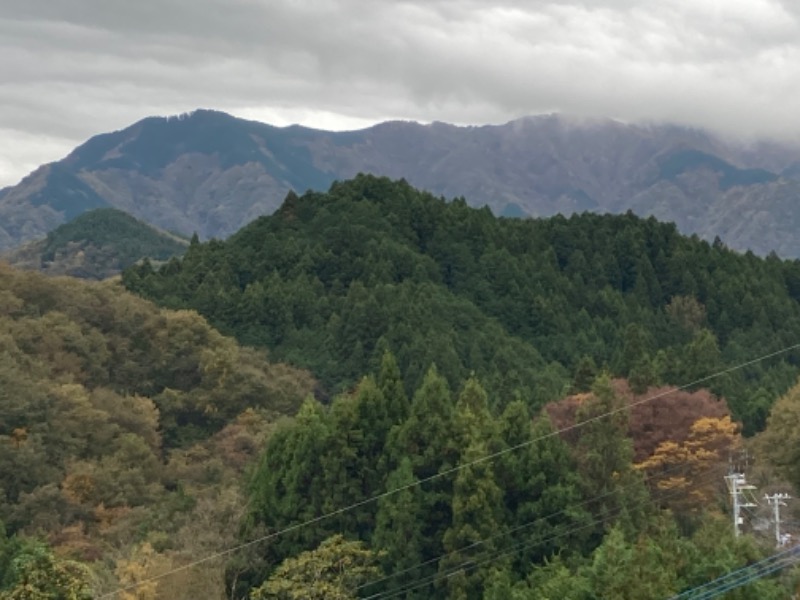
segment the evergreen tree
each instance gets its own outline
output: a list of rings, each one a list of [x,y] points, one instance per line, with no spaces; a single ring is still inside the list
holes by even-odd
[[[435,572],[435,562],[426,563],[424,552],[426,542],[423,538],[424,514],[423,493],[413,472],[410,459],[406,457],[401,460],[398,468],[389,477],[387,483],[387,491],[394,492],[379,499],[375,532],[372,539],[372,546],[380,551],[382,568],[386,574],[386,580],[364,589],[364,594],[373,595],[381,592],[394,593],[398,590],[412,586]],[[407,600],[427,598],[427,591],[423,588],[398,596]]]
[[[424,543],[423,548],[423,558],[427,560],[443,554],[442,537],[452,517],[451,498],[454,475],[452,471],[457,465],[459,451],[455,428],[453,404],[446,381],[431,367],[419,389],[415,393],[410,409],[410,416],[395,432],[388,451],[398,464],[404,456],[410,459],[414,476],[421,481],[423,512],[422,530]]]
[[[408,417],[409,411],[409,402],[403,386],[403,380],[396,360],[392,353],[387,351],[383,355],[381,361],[380,370],[377,383],[384,397],[387,409],[387,416],[390,427],[400,424]]]
[[[276,531],[292,525],[310,520],[324,514],[324,508],[328,502],[329,490],[325,487],[324,463],[329,447],[330,425],[323,407],[310,397],[303,404],[294,422],[285,424],[272,435],[250,482],[250,529],[262,523],[270,531]],[[268,558],[273,566],[286,558],[314,546],[331,534],[332,522],[326,521],[313,526],[299,528],[274,540],[268,547]]]
[[[628,434],[628,410],[614,391],[608,374],[602,374],[592,387],[592,395],[579,407],[576,417],[577,423],[583,423],[576,449],[579,470],[583,483],[585,496],[594,499],[587,505],[593,517],[601,523],[601,530],[606,530],[618,522],[629,536],[643,523],[647,507],[647,492],[640,475],[633,468],[633,446]]]
[[[573,378],[572,389],[573,393],[589,392],[598,374],[597,366],[591,356],[584,355],[580,360],[576,366]]]
[[[464,452],[459,470],[454,483],[452,503],[452,523],[444,534],[443,544],[446,555],[439,564],[440,578],[437,583],[447,588],[447,597],[456,600],[469,600],[483,598],[483,590],[490,568],[497,568],[497,562],[493,561],[491,567],[475,566],[474,561],[483,557],[491,557],[497,546],[497,536],[502,534],[504,527],[502,505],[502,492],[495,482],[492,465],[487,461],[479,461],[488,454],[486,444],[478,441],[472,443]]]
[[[471,377],[466,382],[457,400],[455,410],[455,424],[458,448],[465,449],[474,444],[484,444],[490,454],[499,450],[499,432],[489,407],[487,394],[475,377]]]
[[[577,474],[575,465],[565,444],[553,431],[548,419],[543,416],[532,426],[528,411],[523,402],[515,401],[506,408],[500,420],[502,440],[507,451],[496,460],[495,467],[498,483],[503,492],[506,517],[510,533],[509,538],[525,547],[516,555],[515,568],[524,573],[528,565],[538,563],[559,550],[579,547],[586,534],[580,527],[589,517],[581,505],[581,481]],[[564,535],[572,529],[575,533]]]

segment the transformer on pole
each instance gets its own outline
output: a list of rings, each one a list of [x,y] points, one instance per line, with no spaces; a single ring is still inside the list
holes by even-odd
[[[784,501],[790,499],[790,495],[783,493],[777,493],[770,496],[765,494],[765,499],[773,508],[773,518],[775,529],[776,546],[780,548],[789,540],[781,535],[780,526],[780,506],[788,506]]]
[[[732,511],[734,530],[734,534],[738,537],[741,533],[740,527],[743,523],[741,512],[743,508],[752,508],[758,505],[746,501],[742,493],[744,490],[754,490],[757,488],[746,483],[745,475],[740,473],[729,473],[725,478],[731,496],[732,504]]]

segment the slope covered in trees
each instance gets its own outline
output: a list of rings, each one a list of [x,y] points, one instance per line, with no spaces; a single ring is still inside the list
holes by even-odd
[[[800,262],[738,254],[722,246],[679,235],[675,226],[631,215],[601,216],[592,214],[536,220],[497,219],[489,211],[470,208],[462,198],[449,202],[387,179],[363,176],[335,185],[326,193],[290,194],[277,214],[256,220],[226,241],[191,245],[183,260],[174,260],[157,270],[147,263],[124,272],[126,287],[171,308],[195,308],[223,331],[234,335],[243,343],[270,348],[274,356],[312,370],[330,392],[345,388],[374,367],[386,348],[397,356],[408,392],[417,388],[431,362],[454,387],[472,372],[494,390],[501,407],[517,396],[537,408],[605,366],[614,374],[629,377],[637,389],[654,383],[687,384],[727,367],[800,341]],[[793,352],[710,381],[711,388],[727,398],[735,418],[743,420],[747,433],[762,429],[771,401],[795,382],[799,355]]]
[[[669,225],[628,216],[514,221],[416,191],[405,183],[365,176],[334,185],[327,194],[290,195],[278,213],[255,221],[226,242],[191,243],[186,255],[156,269],[149,261],[126,271],[122,280],[129,289],[157,300],[163,308],[121,290],[118,282],[89,283],[0,269],[0,598],[15,598],[30,582],[56,582],[79,598],[139,585],[121,597],[161,600],[199,597],[232,600],[282,598],[532,599],[665,598],[758,560],[764,553],[750,538],[733,538],[724,507],[723,474],[741,436],[725,401],[702,391],[674,393],[650,404],[638,402],[664,390],[653,385],[698,381],[713,372],[800,340],[800,265],[741,254],[680,235]],[[773,399],[792,385],[799,369],[789,352],[709,382],[730,400],[732,412],[751,432],[761,428]],[[738,595],[744,600],[786,598],[792,577],[759,582]],[[772,416],[765,443],[792,430],[793,420]],[[771,459],[793,478],[791,443]],[[304,371],[265,360],[263,347],[272,358],[312,369],[320,384]],[[777,405],[778,415],[794,411],[796,389]],[[215,560],[181,568],[220,552]],[[560,426],[579,427],[557,437]]]
[[[184,253],[190,241],[165,232],[143,222],[120,210],[109,208],[101,208],[81,214],[73,220],[48,233],[45,239],[30,243],[5,255],[9,263],[18,268],[34,269],[57,275],[62,274],[91,279],[102,279],[118,273],[146,257],[160,262]]]
[[[576,414],[581,433],[574,439],[556,437],[545,413],[534,419],[523,401],[515,400],[498,412],[497,392],[472,378],[453,389],[433,367],[410,398],[404,395],[401,374],[391,356],[385,355],[376,377],[364,377],[352,392],[338,396],[328,407],[309,399],[295,418],[275,430],[250,481],[246,541],[264,533],[271,537],[257,547],[261,562],[242,570],[240,561],[232,562],[229,580],[238,587],[232,597],[258,599],[298,598],[460,600],[622,599],[661,600],[752,562],[765,554],[750,538],[734,538],[727,519],[718,514],[716,500],[723,496],[729,454],[740,440],[727,417],[707,416],[719,410],[699,393],[691,397],[682,392],[663,398],[662,414],[678,409],[695,420],[678,424],[671,415],[651,421],[657,428],[665,419],[670,425],[669,435],[685,443],[664,442],[636,463],[633,446],[650,432],[635,429],[624,409],[609,418],[597,418],[624,405],[620,384],[601,374],[581,397]],[[792,579],[757,582],[735,596],[743,599],[785,598]]]
[[[91,595],[34,595],[26,583],[71,586],[80,591],[91,583],[95,592],[135,581],[151,571],[181,564],[217,549],[219,543],[232,542],[244,505],[239,483],[245,466],[256,457],[277,417],[293,413],[315,385],[308,372],[268,361],[261,352],[242,347],[217,332],[194,312],[162,310],[109,282],[93,283],[16,271],[0,263],[0,598],[83,598]],[[199,597],[223,584],[220,565],[191,580],[175,580],[171,597]],[[84,577],[89,564],[93,574],[90,582]]]

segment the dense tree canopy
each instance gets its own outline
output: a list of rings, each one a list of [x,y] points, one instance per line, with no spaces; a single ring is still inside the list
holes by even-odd
[[[290,194],[277,214],[256,220],[226,241],[193,245],[182,260],[175,260],[156,271],[148,263],[124,273],[125,286],[170,308],[194,308],[242,342],[270,348],[275,356],[311,369],[330,391],[342,390],[373,369],[386,349],[392,349],[403,372],[407,393],[417,387],[432,362],[453,387],[474,371],[487,386],[500,390],[496,400],[503,405],[520,396],[534,408],[560,396],[572,375],[591,364],[608,367],[614,375],[629,376],[637,391],[657,382],[686,385],[727,367],[800,341],[800,263],[740,254],[679,234],[673,225],[628,215],[602,216],[588,213],[567,218],[519,220],[495,218],[489,211],[469,208],[463,200],[445,201],[384,178],[363,176],[333,185],[328,193]],[[770,402],[794,382],[800,353],[791,353],[709,381],[713,389],[727,397],[735,416],[749,434],[763,427]]]
[[[434,367],[429,370],[414,394],[406,417],[385,430],[384,442],[365,443],[368,422],[354,416],[374,413],[387,404],[383,390],[367,377],[356,390],[337,396],[328,407],[309,399],[295,420],[285,422],[268,442],[251,481],[249,531],[285,532],[262,548],[266,563],[239,578],[262,597],[280,597],[291,588],[306,589],[296,574],[284,573],[286,564],[296,569],[310,560],[315,547],[336,535],[367,544],[381,568],[343,597],[429,599],[538,598],[598,598],[663,599],[757,559],[761,552],[751,541],[735,543],[726,522],[715,513],[723,474],[718,465],[739,441],[730,417],[717,418],[717,403],[702,403],[703,393],[680,395],[674,405],[696,399],[695,420],[667,419],[669,435],[680,441],[645,445],[647,458],[635,465],[633,436],[642,434],[631,427],[623,387],[601,373],[576,410],[578,436],[555,435],[546,411],[533,419],[524,401],[512,401],[501,413],[491,409],[495,391],[471,377],[454,392]],[[740,593],[740,598],[780,597],[782,583],[768,580]],[[373,476],[374,465],[393,465],[387,475]],[[322,566],[320,585],[328,585]],[[723,543],[712,544],[709,534]]]
[[[290,195],[278,213],[255,221],[226,242],[192,243],[185,257],[156,268],[147,262],[124,273],[124,286],[164,306],[125,292],[117,282],[93,284],[20,273],[0,265],[0,521],[0,598],[23,598],[30,589],[43,598],[80,598],[128,588],[120,597],[141,599],[404,598],[408,600],[665,598],[753,562],[774,549],[731,534],[720,470],[747,434],[766,428],[755,445],[780,475],[797,485],[797,353],[786,353],[705,382],[709,374],[800,341],[800,263],[742,255],[678,234],[673,226],[625,215],[516,221],[418,192],[404,183],[363,176],[320,194]],[[794,582],[790,575],[771,578],[735,592],[738,599],[786,597]],[[669,384],[692,384],[678,393]]]
[[[221,335],[194,312],[162,310],[111,283],[95,284],[14,271],[0,264],[0,519],[11,538],[19,541],[31,536],[45,537],[57,554],[42,546],[22,544],[15,562],[6,558],[0,542],[0,572],[17,573],[15,581],[41,581],[54,572],[53,585],[73,586],[83,571],[60,556],[96,564],[108,584],[142,570],[142,544],[150,544],[152,570],[215,549],[222,538],[232,543],[244,507],[239,483],[245,466],[257,457],[275,418],[293,413],[315,385],[308,373],[266,360],[265,355]],[[207,577],[195,577],[197,588],[184,581],[168,598],[193,597],[192,593],[224,584],[221,565]],[[82,598],[80,591],[73,596],[41,595],[45,598]],[[34,598],[9,591],[11,598]]]

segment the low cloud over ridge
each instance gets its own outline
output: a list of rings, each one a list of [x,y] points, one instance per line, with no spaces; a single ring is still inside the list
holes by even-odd
[[[294,122],[334,129],[353,128],[392,118],[463,123],[499,123],[524,115],[556,111],[579,115],[676,122],[736,135],[797,139],[800,131],[796,100],[800,95],[800,8],[788,0],[756,0],[743,4],[704,0],[668,0],[657,3],[611,0],[584,2],[429,0],[357,2],[353,0],[165,0],[133,3],[122,0],[6,0],[0,21],[1,106],[0,185],[14,183],[33,165],[58,158],[92,134],[123,127],[146,115],[178,113],[198,107],[218,108],[241,116],[283,124]]]

